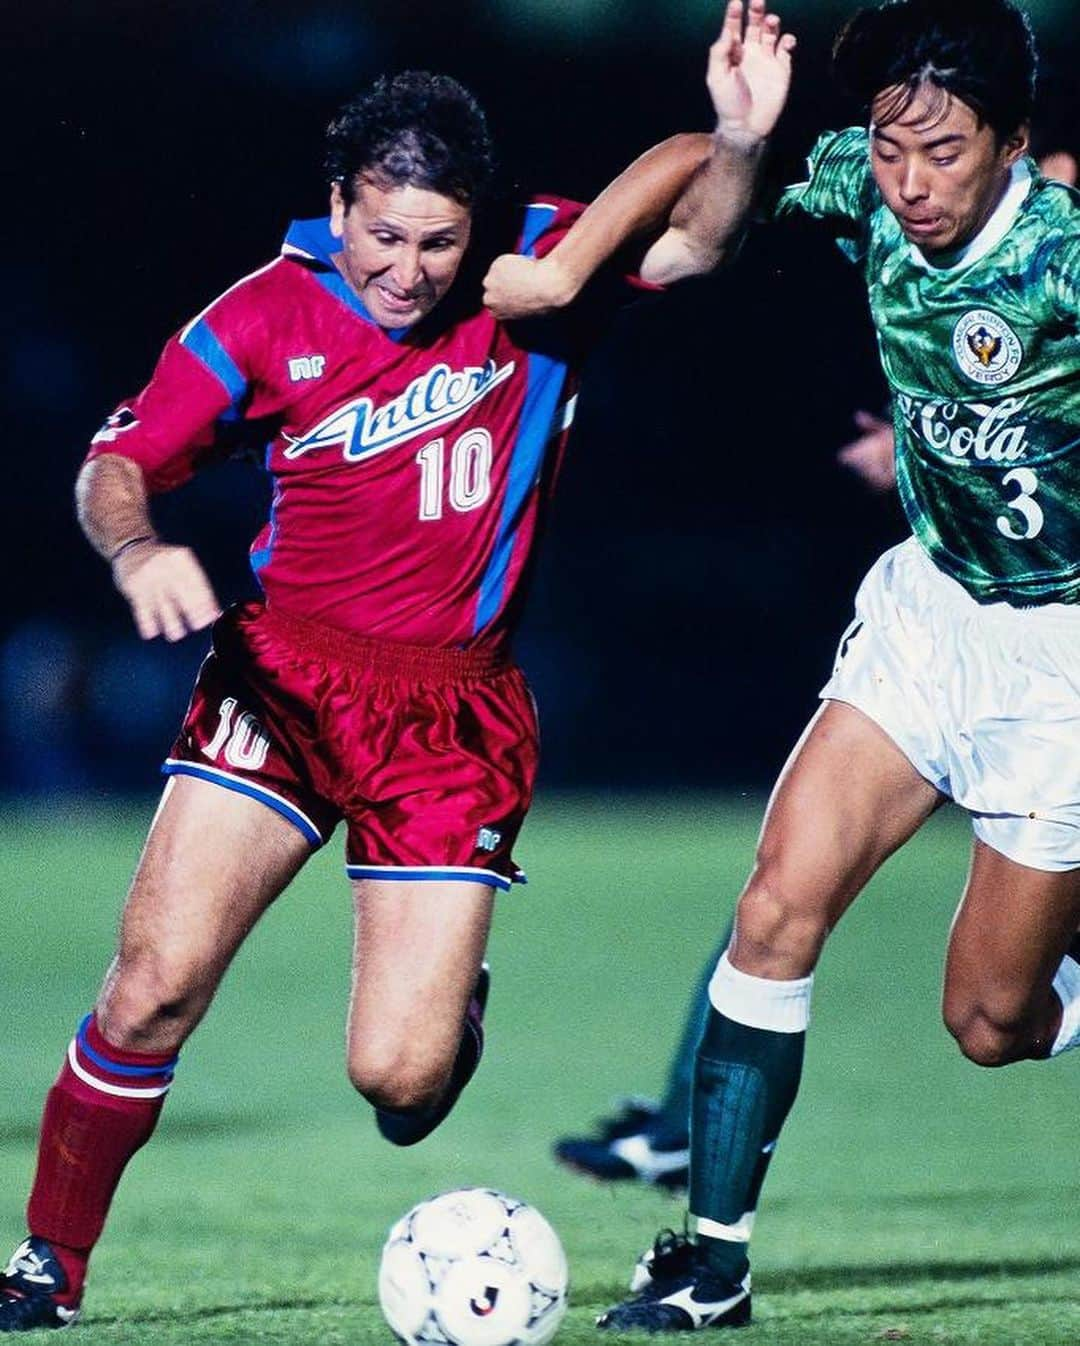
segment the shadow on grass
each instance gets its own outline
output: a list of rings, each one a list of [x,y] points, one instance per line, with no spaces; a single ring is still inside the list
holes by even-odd
[[[160,1310],[123,1316],[113,1315],[93,1315],[82,1320],[87,1326],[98,1327],[188,1323],[206,1321],[233,1316],[254,1315],[270,1312],[306,1312],[330,1309],[367,1310],[374,1306],[368,1300],[355,1300],[345,1301],[332,1297],[299,1298],[257,1301],[234,1304],[211,1305],[189,1310]]]
[[[1080,1300],[1068,1294],[1049,1296],[1037,1284],[1018,1294],[1016,1285],[1002,1286],[1002,1277],[1029,1277],[1080,1270],[1080,1256],[1051,1259],[1013,1259],[997,1262],[943,1261],[914,1265],[882,1266],[841,1266],[809,1268],[805,1271],[765,1274],[756,1288],[769,1298],[771,1320],[793,1322],[835,1318],[854,1319],[901,1315],[906,1319],[931,1314],[1029,1302],[1045,1308],[1053,1303],[1080,1308]],[[344,1300],[335,1296],[285,1298],[205,1306],[188,1310],[159,1310],[127,1316],[94,1315],[84,1321],[91,1327],[192,1323],[268,1313],[338,1310],[349,1312],[370,1311],[375,1305],[369,1298]],[[895,1302],[866,1305],[815,1304],[786,1306],[779,1298],[787,1294],[862,1290],[888,1286],[895,1292]],[[579,1287],[572,1294],[571,1307],[578,1311],[596,1312],[625,1297],[625,1285]],[[913,1287],[928,1282],[978,1282],[980,1290],[961,1295],[920,1296],[913,1294]]]
[[[852,1307],[828,1306],[809,1306],[780,1313],[784,1319],[814,1318],[831,1316],[870,1316],[897,1311],[912,1314],[976,1307],[1016,1301],[1077,1303],[1080,1308],[1080,1298],[1067,1295],[1047,1296],[1044,1289],[1035,1286],[1029,1296],[1018,1292],[1014,1285],[1003,1286],[1001,1281],[1011,1278],[1036,1278],[1047,1275],[1080,1272],[1080,1256],[970,1260],[942,1260],[910,1264],[840,1265],[755,1273],[754,1292],[768,1297],[804,1293],[839,1293],[888,1287],[896,1292],[896,1308],[886,1305]],[[575,1308],[591,1305],[602,1308],[626,1298],[626,1284],[614,1283],[604,1287],[576,1287],[573,1299]],[[919,1297],[914,1288],[928,1283],[969,1283],[973,1292],[965,1296]]]

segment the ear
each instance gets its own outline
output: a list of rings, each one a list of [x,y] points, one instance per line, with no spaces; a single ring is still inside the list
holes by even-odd
[[[1011,166],[1030,151],[1030,127],[1025,122],[1013,133],[1005,139],[1003,146],[1003,161],[1006,166]]]
[[[342,238],[344,230],[344,221],[347,211],[347,207],[339,183],[335,182],[331,185],[330,198],[330,230],[333,237]]]

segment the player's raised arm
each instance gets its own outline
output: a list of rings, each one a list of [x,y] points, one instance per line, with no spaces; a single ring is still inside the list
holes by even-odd
[[[599,194],[550,253],[539,259],[510,254],[497,257],[484,280],[484,303],[498,319],[507,320],[535,316],[563,307],[572,301],[600,266],[631,238],[662,228],[674,205],[711,152],[708,134],[686,133],[673,136],[650,149],[633,162]]]
[[[129,604],[138,632],[145,640],[161,635],[172,642],[191,632],[206,627],[220,614],[220,605],[199,561],[188,548],[167,544],[158,538],[149,514],[147,493],[142,470],[134,460],[115,454],[104,454],[85,463],[75,484],[78,519],[91,546],[111,564],[114,582]]]
[[[647,253],[641,272],[644,279],[661,284],[709,271],[722,259],[731,240],[738,234],[751,205],[764,148],[788,97],[795,37],[781,31],[780,17],[766,12],[764,0],[750,0],[745,9],[740,0],[728,3],[722,31],[710,50],[707,83],[717,117],[711,152],[675,206],[669,227]]]

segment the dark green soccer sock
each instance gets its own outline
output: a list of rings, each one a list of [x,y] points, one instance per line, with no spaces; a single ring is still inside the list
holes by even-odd
[[[779,1132],[797,1093],[802,1064],[812,976],[798,981],[770,981],[740,973],[723,957],[712,985],[713,1002],[697,1057],[692,1108],[690,1210],[698,1222],[698,1243],[709,1266],[729,1281],[740,1281],[748,1267],[748,1244],[759,1195]]]
[[[651,1129],[656,1138],[676,1141],[688,1132],[697,1051],[712,1007],[709,997],[709,985],[718,962],[730,942],[731,928],[729,924],[718,946],[703,969],[690,1000],[682,1034],[670,1065],[666,1090],[660,1105],[659,1114]]]

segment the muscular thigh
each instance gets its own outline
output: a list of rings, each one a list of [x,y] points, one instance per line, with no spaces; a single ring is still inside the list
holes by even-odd
[[[491,920],[494,889],[479,883],[362,880],[354,883],[355,919],[354,981],[349,1024],[349,1054],[402,1063],[402,1056],[423,1055],[431,1063],[452,1061],[460,1039],[464,1015],[480,969]],[[413,1067],[422,1068],[424,1062],[411,1061]]]
[[[786,764],[769,803],[752,875],[740,902],[730,957],[737,967],[755,975],[778,978],[800,977],[812,969],[827,933],[881,863],[913,834],[941,802],[941,796],[914,768],[885,732],[863,713],[843,703],[830,701],[815,716]]]
[[[145,1021],[154,1004],[171,997],[177,1000],[184,1031],[190,1031],[243,938],[304,862],[312,848],[296,828],[277,813],[249,797],[190,777],[176,777],[169,781],[143,850],[123,912],[118,954],[106,980],[99,1009],[104,1020],[113,1020],[111,1038],[119,1044],[136,1019]],[[156,1044],[143,1040],[141,1045],[152,1051]]]
[[[1080,870],[1048,871],[1021,865],[976,839],[970,873],[951,931],[946,963],[945,992],[946,1018],[961,1020],[965,1010],[977,1008],[999,1024],[1023,1019],[1040,1005],[1048,993],[1054,975],[1080,924]]]

